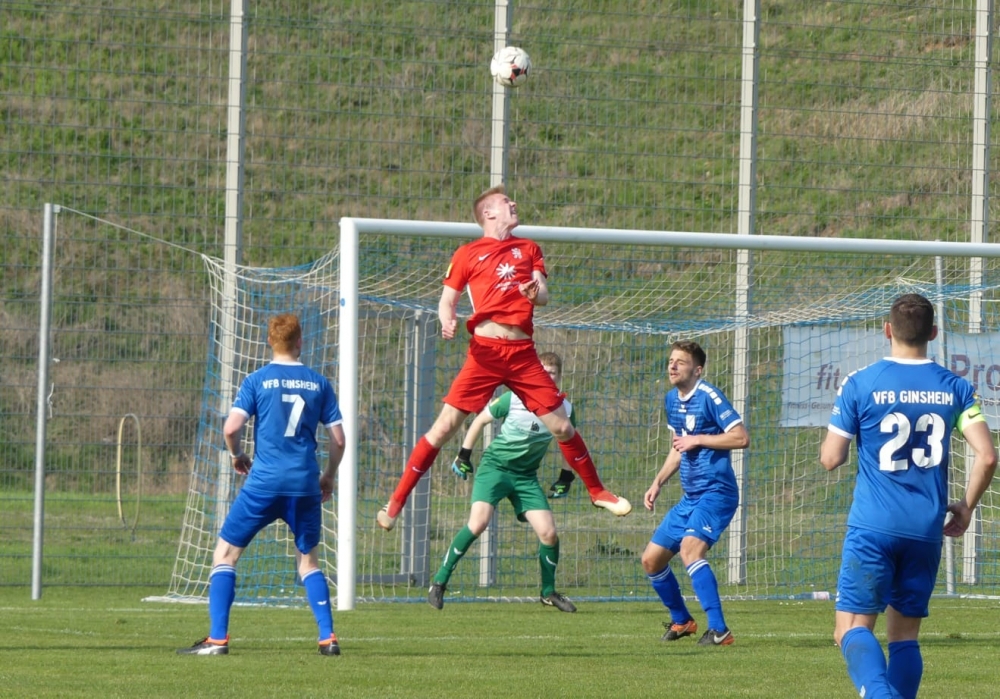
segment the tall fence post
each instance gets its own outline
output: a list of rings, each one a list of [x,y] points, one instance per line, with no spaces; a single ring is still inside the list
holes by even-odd
[[[40,599],[42,592],[42,572],[46,438],[50,350],[49,342],[51,326],[52,286],[55,230],[55,215],[60,207],[45,202],[43,212],[40,311],[39,336],[35,464],[35,481],[31,593],[33,601]]]
[[[989,226],[989,179],[991,87],[991,64],[993,44],[994,0],[976,0],[974,84],[971,202],[970,217],[970,243],[981,244],[986,242]],[[982,519],[981,508],[974,510],[972,521],[963,537],[963,583],[977,584],[979,576],[979,549],[982,530]],[[969,325],[968,332],[972,334],[982,333],[982,293],[977,291],[970,295]],[[970,258],[969,281],[971,286],[981,285],[984,278],[984,258]],[[966,483],[971,472],[966,467]]]

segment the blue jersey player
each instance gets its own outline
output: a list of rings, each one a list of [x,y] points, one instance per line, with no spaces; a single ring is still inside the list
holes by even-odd
[[[668,367],[669,379],[673,387],[664,398],[667,420],[672,436],[672,445],[666,460],[643,497],[646,510],[652,510],[663,486],[679,470],[683,495],[662,520],[642,554],[642,564],[653,588],[670,612],[671,620],[662,640],[672,641],[694,634],[698,627],[686,606],[677,581],[668,563],[679,552],[697,597],[707,617],[708,629],[697,642],[701,645],[730,645],[734,640],[723,615],[717,581],[705,556],[733,519],[739,503],[739,492],[731,460],[731,450],[747,448],[749,438],[741,417],[720,390],[701,378],[706,362],[706,353],[695,341],[679,341],[672,344]]]
[[[257,533],[279,518],[287,523],[295,539],[297,570],[319,628],[319,653],[329,656],[341,655],[334,632],[329,589],[325,573],[320,569],[316,549],[321,537],[322,503],[332,496],[336,471],[344,452],[345,440],[339,404],[329,380],[299,362],[302,346],[302,330],[297,316],[283,313],[270,319],[267,339],[274,355],[270,363],[245,378],[222,431],[236,472],[248,476],[232,505],[220,531],[209,581],[210,635],[177,653],[197,655],[228,655],[228,630],[230,611],[235,596],[236,562]],[[316,454],[318,425],[325,427],[329,436],[329,459],[321,473]],[[255,447],[253,460],[241,449],[242,430],[250,419],[255,418]]]
[[[918,294],[904,294],[894,301],[884,330],[892,355],[849,375],[840,387],[819,459],[828,471],[846,462],[852,440],[857,439],[858,475],[848,519],[838,583],[834,637],[844,656],[849,676],[860,694],[867,699],[916,697],[924,666],[918,640],[921,619],[928,616],[928,604],[938,572],[943,536],[961,536],[969,525],[973,511],[989,485],[996,467],[997,454],[973,385],[927,358],[927,345],[937,334],[932,303]],[[948,505],[949,448],[952,430],[958,428],[975,454],[964,498]],[[885,612],[889,662],[872,631],[879,613]]]

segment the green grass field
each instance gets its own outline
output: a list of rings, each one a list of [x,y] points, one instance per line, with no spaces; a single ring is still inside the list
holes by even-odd
[[[667,644],[659,640],[665,615],[658,604],[581,604],[577,614],[565,614],[534,604],[448,604],[438,613],[425,604],[368,604],[334,616],[343,651],[341,658],[325,658],[316,653],[313,618],[307,609],[233,608],[231,654],[225,657],[181,657],[173,651],[202,637],[208,629],[206,607],[143,602],[142,590],[55,588],[45,590],[41,601],[31,601],[28,588],[0,588],[0,697],[175,697],[194,694],[224,697],[640,697],[682,696],[831,698],[856,696],[832,639],[832,602],[728,602],[725,609],[737,643],[727,648],[701,648],[689,639]],[[935,599],[921,639],[925,663],[921,697],[991,695],[996,690],[996,659],[1000,646],[996,601]]]

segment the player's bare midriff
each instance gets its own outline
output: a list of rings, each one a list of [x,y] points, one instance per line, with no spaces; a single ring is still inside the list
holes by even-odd
[[[500,323],[490,320],[485,320],[476,326],[474,332],[475,335],[492,339],[511,340],[521,340],[530,339],[530,336],[520,328],[516,326]]]

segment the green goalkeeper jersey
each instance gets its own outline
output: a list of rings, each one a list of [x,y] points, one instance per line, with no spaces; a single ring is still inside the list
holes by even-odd
[[[488,409],[495,419],[503,419],[503,425],[498,436],[492,440],[484,452],[480,464],[518,473],[533,473],[537,471],[552,439],[552,435],[539,418],[525,408],[521,400],[513,393],[509,391],[489,402]],[[564,399],[563,405],[571,422],[575,427],[575,419],[570,401]]]

